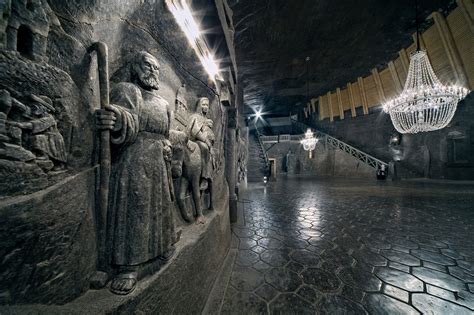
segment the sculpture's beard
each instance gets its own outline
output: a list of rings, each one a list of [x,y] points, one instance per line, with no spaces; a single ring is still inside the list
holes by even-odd
[[[152,89],[158,90],[159,88],[159,81],[158,74],[154,72],[146,72],[142,71],[139,75],[139,78],[143,86],[147,88]]]

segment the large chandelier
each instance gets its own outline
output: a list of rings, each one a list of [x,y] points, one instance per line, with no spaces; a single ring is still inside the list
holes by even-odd
[[[401,133],[414,133],[431,131],[441,129],[447,126],[455,114],[458,102],[467,95],[468,90],[462,87],[455,85],[443,85],[439,80],[433,70],[425,50],[418,50],[411,55],[408,76],[402,93],[396,98],[387,102],[383,106],[384,111],[389,113],[393,124],[396,130]]]
[[[462,87],[455,85],[443,85],[439,80],[434,72],[427,55],[426,51],[420,49],[420,38],[418,8],[418,0],[415,0],[416,26],[416,50],[410,57],[410,62],[407,79],[402,93],[398,97],[383,104],[383,111],[389,113],[393,124],[396,130],[401,133],[411,133],[426,132],[441,129],[447,126],[455,114],[458,102],[467,95],[468,90]]]
[[[313,151],[315,148],[316,144],[318,141],[318,139],[314,137],[313,132],[312,134],[311,129],[308,128],[305,134],[305,138],[301,140],[301,144],[303,145],[304,150],[309,151]]]

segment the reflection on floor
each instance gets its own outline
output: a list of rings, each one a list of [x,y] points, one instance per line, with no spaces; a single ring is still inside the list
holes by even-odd
[[[230,313],[250,314],[255,313],[316,313],[329,314],[362,313],[385,314],[416,314],[420,312],[434,314],[474,314],[474,184],[435,184],[415,182],[365,182],[345,180],[303,179],[287,179],[267,184],[252,184],[240,197],[244,211],[240,222],[233,226],[233,246],[236,256],[219,311],[223,314]]]

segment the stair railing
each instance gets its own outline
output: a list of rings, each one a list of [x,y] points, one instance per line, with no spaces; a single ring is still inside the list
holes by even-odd
[[[372,167],[377,170],[384,166],[387,171],[388,169],[388,163],[384,162],[344,142],[323,132],[320,131],[313,127],[306,124],[293,119],[291,119],[292,123],[294,124],[304,132],[309,128],[312,129],[315,136],[317,138],[324,141],[333,147],[341,150],[349,154],[357,159],[362,162]]]
[[[264,155],[265,165],[265,172],[267,175],[270,167],[269,159],[262,140],[262,136],[258,129],[257,124],[255,124],[254,123],[257,136],[258,142],[262,151]]]

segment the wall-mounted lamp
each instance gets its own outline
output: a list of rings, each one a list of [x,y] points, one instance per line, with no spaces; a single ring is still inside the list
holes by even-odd
[[[391,135],[389,145],[400,145],[401,141],[401,134],[395,133]]]
[[[185,34],[188,41],[193,48],[205,70],[213,81],[217,78],[221,79],[219,72],[219,68],[206,42],[203,37],[199,27],[194,19],[190,9],[185,0],[166,0],[166,4],[180,27]]]

